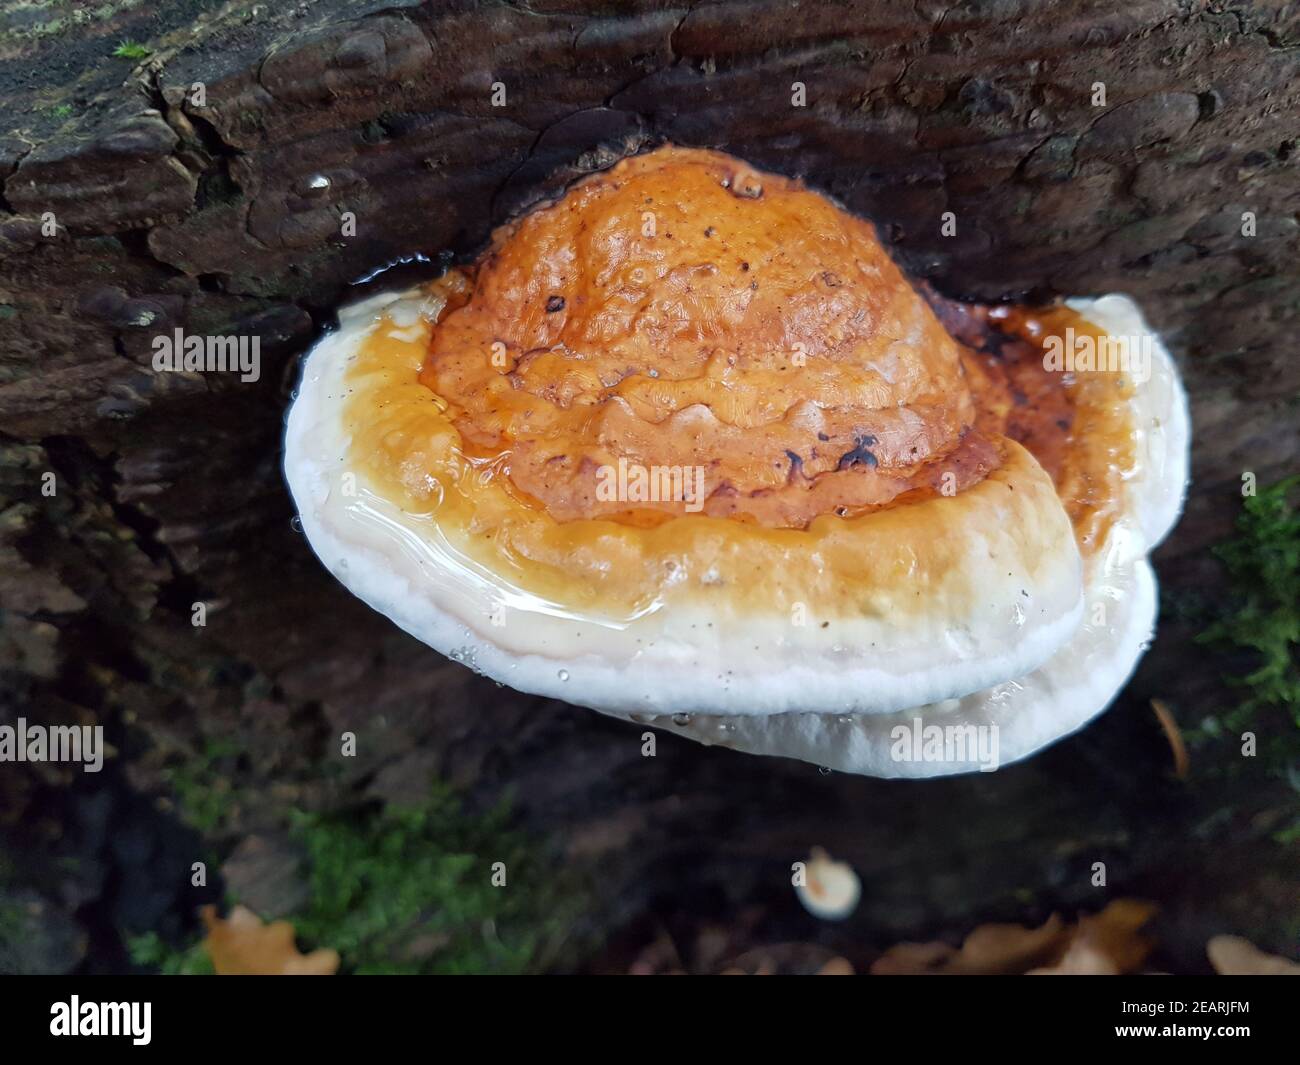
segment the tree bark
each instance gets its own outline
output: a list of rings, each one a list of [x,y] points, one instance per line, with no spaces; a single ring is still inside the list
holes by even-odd
[[[1190,723],[1224,695],[1216,662],[1173,615],[1127,692],[1100,722],[1041,756],[994,774],[917,784],[855,779],[659,737],[657,758],[642,758],[639,731],[574,708],[500,689],[411,640],[342,590],[296,532],[280,469],[282,422],[301,353],[363,276],[398,261],[473,253],[496,223],[581,175],[660,139],[720,149],[808,181],[874,221],[899,262],[949,297],[989,299],[1131,293],[1177,353],[1193,403],[1195,480],[1184,520],[1156,559],[1166,594],[1217,594],[1222,578],[1206,547],[1228,532],[1246,470],[1265,483],[1298,466],[1300,362],[1290,352],[1300,319],[1300,232],[1296,212],[1300,21],[1293,5],[1167,1],[1019,0],[990,4],[589,2],[220,4],[179,0],[81,17],[70,0],[31,10],[0,4],[0,250],[0,649],[5,715],[104,723],[120,753],[100,779],[3,767],[0,786],[12,864],[46,907],[50,968],[118,957],[102,928],[158,928],[191,911],[190,856],[281,827],[288,808],[410,798],[440,775],[485,804],[511,788],[530,827],[556,838],[572,861],[601,863],[593,890],[600,923],[615,929],[645,911],[728,912],[756,902],[769,908],[772,935],[823,936],[792,902],[788,867],[817,843],[855,864],[865,880],[864,905],[838,936],[884,945],[896,938],[962,932],[979,918],[1030,919],[1055,907],[1097,909],[1117,893],[1142,893],[1166,904],[1170,957],[1197,969],[1209,933],[1236,930],[1281,951],[1295,916],[1296,857],[1263,841],[1285,796],[1261,776],[1226,796],[1202,778],[1177,783],[1147,699],[1161,695]],[[167,771],[219,737],[234,738],[242,754],[223,763],[234,804],[219,830],[200,841],[152,798],[168,794]],[[153,371],[151,338],[178,327],[195,334],[259,336],[263,361],[259,382]],[[142,62],[111,55],[123,39],[152,50]],[[361,738],[356,759],[335,757],[343,730]],[[1108,863],[1109,887],[1091,886],[1092,863]],[[76,877],[51,871],[67,855],[83,861]],[[943,212],[956,216],[957,236],[940,236]],[[192,625],[193,603],[208,604],[207,626]]]

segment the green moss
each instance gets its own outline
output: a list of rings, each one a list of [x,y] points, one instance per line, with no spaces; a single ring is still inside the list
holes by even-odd
[[[224,826],[238,798],[230,784],[231,773],[225,772],[229,762],[242,754],[238,744],[227,738],[209,738],[200,752],[187,761],[164,769],[163,776],[172,789],[183,819],[199,831],[208,834]]]
[[[1214,549],[1230,576],[1232,601],[1228,610],[1198,637],[1200,641],[1242,655],[1245,671],[1227,676],[1227,683],[1244,694],[1236,706],[1206,722],[1210,731],[1237,734],[1250,729],[1260,732],[1260,751],[1271,767],[1282,771],[1293,764],[1300,749],[1300,584],[1300,514],[1293,497],[1300,485],[1300,476],[1291,477],[1245,499],[1236,523],[1238,535]]]
[[[211,975],[214,970],[206,950],[200,940],[183,949],[178,949],[166,943],[154,931],[127,938],[127,949],[133,963],[140,967],[152,969],[166,975]]]
[[[513,828],[507,803],[483,814],[468,814],[448,788],[438,787],[426,802],[415,808],[373,807],[355,814],[295,814],[291,833],[304,851],[309,900],[287,919],[294,925],[300,950],[328,947],[339,951],[343,974],[448,973],[518,973],[551,969],[578,948],[571,935],[585,909],[586,892],[577,875],[557,868],[546,846]],[[186,974],[205,971],[206,955],[199,942],[177,949],[150,933],[127,941],[134,962],[165,973]],[[504,864],[505,885],[493,884],[494,864]]]
[[[1237,536],[1214,549],[1223,562],[1230,577],[1230,602],[1218,618],[1197,639],[1225,651],[1239,666],[1224,678],[1232,689],[1241,693],[1241,699],[1224,712],[1208,714],[1190,737],[1195,744],[1225,740],[1235,747],[1247,731],[1256,735],[1256,764],[1270,774],[1288,781],[1294,793],[1300,793],[1300,512],[1294,499],[1300,484],[1300,476],[1290,477],[1246,499],[1236,522]],[[1274,833],[1275,840],[1283,845],[1300,841],[1300,802],[1292,802],[1284,825]],[[1231,776],[1253,760],[1231,758],[1221,764]]]
[[[570,925],[578,915],[576,900],[582,895],[524,836],[511,828],[505,804],[486,814],[468,816],[449,792],[440,789],[421,808],[377,810],[362,818],[303,814],[294,831],[309,855],[310,892],[308,905],[293,920],[299,934],[313,946],[328,946],[340,951],[345,971],[363,974],[409,972],[446,973],[525,972],[551,965]],[[494,863],[504,863],[505,886],[492,883]]]
[[[136,42],[123,40],[119,43],[112,53],[113,57],[130,59],[138,61],[146,59],[152,55],[152,50],[146,46]]]

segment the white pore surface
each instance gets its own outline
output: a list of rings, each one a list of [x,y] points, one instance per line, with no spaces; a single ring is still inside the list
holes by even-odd
[[[1150,543],[1175,521],[1186,476],[1187,411],[1175,369],[1157,340],[1150,381],[1140,386],[1135,405],[1143,435],[1131,496],[1132,520],[1121,521],[1084,576],[1086,603],[1079,600],[1078,557],[1047,562],[1032,576],[1013,564],[1008,579],[986,580],[986,603],[947,629],[923,626],[889,635],[887,614],[872,634],[886,646],[845,646],[826,635],[818,645],[791,641],[788,614],[711,624],[707,609],[661,610],[622,620],[583,615],[535,599],[462,556],[426,515],[409,515],[362,483],[354,496],[342,492],[351,438],[342,416],[347,366],[370,331],[390,320],[401,339],[422,344],[441,304],[414,291],[376,297],[341,312],[340,326],[309,354],[287,428],[285,471],[308,541],[326,566],[350,590],[424,643],[509,686],[742,750],[799,758],[845,771],[882,776],[930,776],[989,767],[988,744],[968,758],[905,758],[893,730],[899,725],[997,725],[996,762],[1017,759],[1079,727],[1107,704],[1130,673],[1151,630],[1155,585],[1144,557]],[[1148,333],[1134,305],[1121,296],[1075,305],[1103,329]],[[490,620],[503,603],[526,617],[496,628]],[[1034,588],[1030,624],[1024,624],[1022,588]],[[971,550],[988,556],[998,543],[976,537]],[[1093,624],[1091,610],[1100,601],[1108,606],[1104,624]],[[920,740],[907,749],[925,754]]]

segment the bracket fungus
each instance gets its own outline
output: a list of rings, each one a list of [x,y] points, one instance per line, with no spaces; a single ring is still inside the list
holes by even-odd
[[[507,685],[724,746],[878,776],[927,776],[997,768],[1076,730],[1108,704],[1130,674],[1153,630],[1156,585],[1146,557],[1178,517],[1188,468],[1186,403],[1171,357],[1122,295],[1035,308],[956,304],[912,287],[878,242],[873,227],[802,184],[711,151],[666,147],[624,160],[498,230],[478,260],[419,287],[369,299],[340,312],[340,325],[310,352],[287,427],[285,470],[309,542],[326,566],[353,592],[424,643]]]

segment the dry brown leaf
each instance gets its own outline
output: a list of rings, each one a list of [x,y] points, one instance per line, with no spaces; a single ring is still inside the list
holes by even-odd
[[[769,944],[749,950],[728,960],[722,969],[729,974],[742,973],[753,975],[842,975],[844,966],[849,966],[848,961],[829,948],[814,943],[786,942]]]
[[[1100,914],[1081,917],[1076,937],[1093,943],[1113,960],[1121,972],[1131,972],[1140,967],[1152,950],[1154,942],[1140,931],[1153,919],[1158,909],[1154,903],[1133,899],[1118,899],[1108,904]]]
[[[1159,909],[1155,904],[1133,898],[1112,900],[1100,913],[1080,916],[1076,925],[1067,927],[1055,914],[1037,929],[1011,924],[989,924],[976,927],[957,948],[943,942],[900,943],[886,951],[869,967],[872,975],[951,974],[974,975],[1020,974],[1039,975],[1121,975],[1140,972],[1153,948],[1153,940],[1143,931]],[[855,975],[854,966],[845,958],[813,944],[776,944],[740,955],[721,971],[726,975],[765,975],[789,971],[833,975]],[[1241,937],[1221,935],[1210,940],[1206,949],[1215,971],[1224,975],[1300,975],[1300,963],[1265,953]]]
[[[1220,935],[1212,938],[1207,945],[1207,954],[1216,972],[1221,975],[1300,975],[1300,965],[1285,958],[1264,953],[1243,937]]]
[[[264,925],[256,913],[237,905],[226,919],[217,918],[214,906],[205,906],[200,913],[208,932],[204,944],[218,975],[334,975],[340,965],[340,957],[335,950],[320,949],[303,956],[295,947],[293,926],[286,920]]]
[[[1069,934],[1058,916],[1054,915],[1038,928],[1032,929],[1012,924],[989,924],[978,927],[967,936],[959,950],[942,943],[917,944],[905,943],[893,947],[874,962],[869,970],[876,975],[918,974],[989,975],[1022,973],[1031,966],[1043,963],[1059,955]]]
[[[959,950],[943,943],[903,943],[889,949],[869,969],[873,975],[920,974],[984,975],[1015,974],[1117,974],[1135,971],[1149,954],[1153,944],[1139,932],[1157,910],[1152,904],[1136,900],[1115,900],[1097,915],[1080,917],[1077,927],[1069,928],[1055,914],[1037,929],[1011,924],[988,924],[977,927],[967,936]]]
[[[1056,964],[1031,971],[1030,975],[1119,975],[1137,970],[1149,954],[1154,944],[1139,931],[1157,912],[1154,904],[1138,900],[1120,899],[1109,903],[1101,913],[1091,916],[1082,916],[1064,954]]]
[[[1054,914],[1038,929],[1027,929],[1020,925],[1006,924],[991,924],[978,927],[965,939],[961,951],[949,969],[955,973],[1007,974],[1024,972],[1028,968],[1058,953],[1068,933],[1059,917]]]
[[[939,972],[943,964],[957,953],[957,949],[944,942],[896,944],[873,962],[869,970],[872,975],[912,975]]]
[[[1163,701],[1156,699],[1151,699],[1150,704],[1155,713],[1173,752],[1175,777],[1180,780],[1185,780],[1188,776],[1190,765],[1188,753],[1180,730],[1172,713]]]
[[[1027,975],[1120,975],[1120,971],[1111,958],[1093,944],[1085,940],[1076,939],[1072,941],[1060,961],[1052,966],[1037,968],[1028,970]]]

